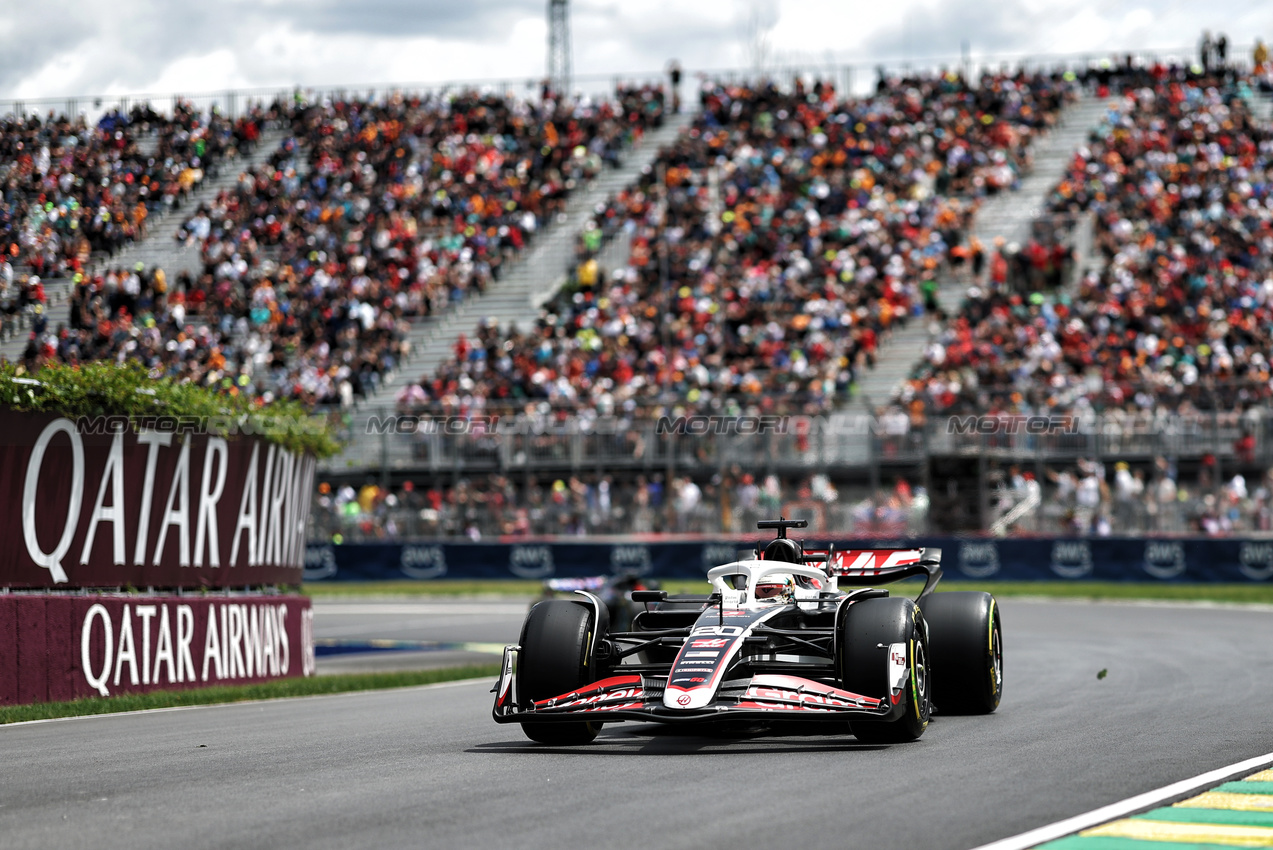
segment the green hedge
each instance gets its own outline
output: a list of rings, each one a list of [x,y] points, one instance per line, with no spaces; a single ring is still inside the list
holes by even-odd
[[[73,418],[81,416],[156,416],[207,417],[209,432],[220,436],[252,433],[290,450],[326,457],[336,454],[341,447],[322,417],[309,415],[301,404],[293,401],[277,401],[265,406],[244,395],[223,394],[198,385],[151,377],[142,365],[133,361],[123,365],[97,362],[73,366],[57,363],[47,364],[36,373],[28,373],[20,364],[0,364],[0,407],[25,412],[51,413]]]

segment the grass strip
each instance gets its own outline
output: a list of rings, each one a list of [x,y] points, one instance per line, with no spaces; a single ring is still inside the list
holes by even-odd
[[[983,590],[1001,597],[1028,596],[1111,600],[1167,600],[1273,604],[1273,583],[1243,583],[1093,582],[1052,581],[1023,582],[951,580],[947,577],[938,587],[938,591]],[[530,580],[438,580],[343,581],[305,584],[301,591],[315,599],[491,596],[489,595],[534,597],[542,593],[543,583]],[[704,594],[710,590],[706,580],[669,579],[661,581],[659,586],[672,593]],[[920,586],[919,582],[900,582],[890,586],[898,593],[914,595]]]
[[[0,724],[78,716],[186,706],[204,705],[409,687],[472,678],[495,677],[499,675],[500,664],[488,664],[415,671],[328,675],[305,678],[291,678],[256,684],[164,691],[88,698],[71,701],[0,707]]]

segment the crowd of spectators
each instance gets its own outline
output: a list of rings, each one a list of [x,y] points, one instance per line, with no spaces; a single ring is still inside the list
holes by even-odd
[[[899,401],[931,413],[998,412],[1028,414],[1123,409],[1152,416],[1163,410],[1241,410],[1269,401],[1273,313],[1273,129],[1251,116],[1252,80],[1217,68],[1207,74],[1159,65],[1135,69],[1108,79],[1108,111],[1087,145],[1080,149],[1048,200],[1051,213],[1094,215],[1097,270],[1086,274],[1073,292],[1029,292],[988,279],[971,288],[962,311],[929,346],[924,364]]]
[[[734,410],[751,398],[763,398],[765,407],[821,412],[843,397],[889,331],[922,310],[939,269],[967,261],[963,235],[980,197],[1012,187],[1027,161],[1029,140],[1052,123],[1069,90],[1058,76],[989,73],[973,85],[949,73],[885,81],[871,98],[843,101],[829,85],[703,86],[701,119],[639,181],[609,202],[581,237],[582,264],[574,284],[525,336],[487,327],[456,345],[456,359],[420,382],[411,400],[472,408],[490,402],[544,399],[564,407],[605,409],[676,398],[693,407]],[[201,250],[203,272],[168,280],[161,270],[127,268],[78,274],[70,328],[39,328],[28,353],[69,357],[137,357],[168,374],[262,396],[345,403],[372,390],[406,355],[407,322],[488,286],[543,222],[559,212],[570,189],[618,158],[633,137],[663,121],[663,89],[622,87],[612,102],[531,102],[477,94],[274,104],[268,117],[291,126],[290,138],[264,162],[183,221],[176,238]],[[183,108],[174,118],[114,116],[121,145],[137,150],[125,131],[154,122],[166,163],[211,162],[240,128]],[[594,265],[599,244],[621,230],[632,237],[632,264],[611,274]],[[264,115],[257,114],[240,143],[250,144]],[[187,167],[176,191],[191,186]]]
[[[1220,472],[1214,456],[1205,456],[1187,472],[1180,471],[1178,462],[1160,456],[1148,465],[1118,461],[1111,463],[1085,459],[1072,466],[1046,465],[1040,481],[1033,470],[1012,465],[1000,478],[990,510],[1001,515],[1028,498],[1038,507],[1026,512],[1007,530],[1011,532],[1087,536],[1158,534],[1189,534],[1215,536],[1273,532],[1273,469],[1262,469],[1253,475],[1236,470]]]
[[[77,277],[70,328],[39,328],[28,353],[141,359],[166,374],[268,398],[293,397],[311,404],[342,402],[370,392],[407,352],[408,320],[428,315],[491,284],[543,224],[561,213],[569,192],[619,160],[636,138],[662,121],[662,94],[656,87],[622,88],[615,100],[536,103],[474,92],[446,95],[391,95],[385,99],[274,103],[270,118],[291,128],[286,140],[263,162],[183,219],[175,238],[201,251],[202,272],[168,280],[162,270],[113,270]]]
[[[544,311],[530,333],[484,327],[456,348],[455,356],[404,396],[410,403],[463,411],[542,398],[562,408],[632,410],[675,400],[691,409],[731,412],[757,402],[767,409],[818,413],[847,397],[855,373],[872,363],[882,336],[921,311],[938,270],[970,260],[965,231],[981,197],[1012,188],[1028,163],[1028,144],[1053,124],[1072,88],[1059,74],[990,73],[971,84],[955,73],[884,80],[874,96],[845,100],[829,84],[732,86],[705,83],[699,117],[638,181],[603,207],[581,239],[581,275]],[[604,239],[622,229],[632,240],[628,266],[606,272],[590,264]]]
[[[48,116],[6,117],[0,120],[0,247],[10,268],[2,285],[14,284],[11,273],[15,267],[42,278],[84,272],[94,251],[111,257],[129,242],[145,236],[149,217],[176,208],[217,165],[260,137],[260,116],[255,111],[233,121],[216,112],[202,113],[186,102],[177,102],[171,115],[161,116],[142,104],[127,113],[112,110],[91,127],[83,117]]]
[[[380,101],[328,101],[300,106],[292,113],[292,137],[264,164],[189,219],[177,236],[200,245],[205,272],[193,285],[219,324],[244,324],[263,341],[253,357],[271,370],[267,378],[252,374],[256,390],[317,403],[339,402],[374,390],[385,372],[396,368],[406,351],[407,323],[488,287],[542,225],[562,211],[568,193],[612,163],[661,113],[636,92],[624,96],[632,115],[610,101],[533,102],[472,92],[449,95],[394,95]]]
[[[316,538],[349,541],[421,537],[491,539],[548,535],[679,534],[755,533],[757,520],[782,515],[810,520],[811,533],[846,531],[867,534],[922,533],[928,500],[921,486],[913,488],[905,478],[874,494],[861,485],[837,485],[822,473],[791,480],[774,474],[756,476],[736,469],[703,478],[677,474],[608,474],[514,477],[499,474],[417,484],[411,480],[389,489],[369,480],[360,485],[320,483],[311,518]]]
[[[311,517],[313,538],[349,542],[419,538],[493,540],[552,535],[583,536],[646,534],[754,534],[757,520],[779,516],[810,520],[810,532],[898,538],[931,533],[929,499],[925,488],[904,477],[875,490],[859,482],[834,482],[823,473],[799,478],[741,473],[736,467],[727,473],[704,476],[621,473],[513,476],[498,474],[406,481],[390,488],[374,483],[320,483]],[[1004,533],[1077,536],[1164,534],[1216,536],[1273,532],[1273,469],[1220,471],[1211,457],[1180,470],[1177,462],[1161,456],[1150,463],[1079,461],[1071,465],[1013,465],[992,476],[994,484],[987,492],[987,526],[1028,498],[1031,507],[1003,529]]]

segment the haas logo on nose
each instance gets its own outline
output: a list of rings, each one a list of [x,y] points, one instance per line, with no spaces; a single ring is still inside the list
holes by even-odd
[[[686,694],[681,694],[677,700],[678,704],[683,706],[688,705],[691,700],[690,695]]]

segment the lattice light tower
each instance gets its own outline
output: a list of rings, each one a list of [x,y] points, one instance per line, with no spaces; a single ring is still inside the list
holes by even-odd
[[[550,85],[558,97],[568,97],[572,89],[572,72],[569,9],[568,0],[548,0],[549,31],[548,52],[548,74]]]

